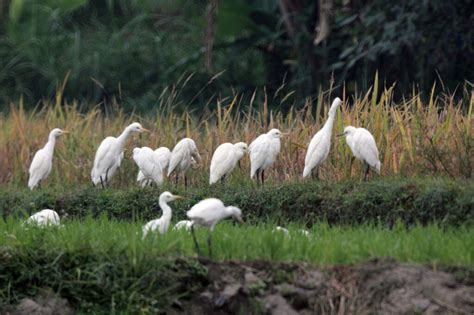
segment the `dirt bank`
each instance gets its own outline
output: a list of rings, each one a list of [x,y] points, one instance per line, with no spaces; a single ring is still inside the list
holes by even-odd
[[[234,314],[247,312],[251,314],[257,313],[276,314],[354,314],[375,313],[382,314],[411,314],[416,313],[439,314],[474,314],[474,286],[472,272],[465,271],[434,271],[426,267],[404,264],[388,261],[375,261],[353,266],[341,266],[326,268],[316,268],[302,264],[277,264],[261,261],[249,263],[232,263],[221,264],[210,262],[203,262],[209,269],[209,285],[192,300],[175,306],[175,312],[185,311],[190,314]]]
[[[200,280],[194,283],[191,291],[186,269],[179,269],[187,283],[176,284],[183,288],[182,292],[189,293],[178,296],[166,307],[152,312],[172,314],[273,314],[277,315],[308,314],[474,314],[474,274],[472,269],[457,268],[434,270],[424,266],[397,263],[393,261],[372,261],[358,265],[318,268],[304,264],[270,262],[266,261],[219,263],[203,259],[193,262],[206,270]],[[23,298],[17,305],[0,312],[4,314],[72,314],[75,307],[74,303],[69,303],[66,297],[57,297],[49,293],[33,298]],[[173,265],[178,266],[193,259],[174,259]]]

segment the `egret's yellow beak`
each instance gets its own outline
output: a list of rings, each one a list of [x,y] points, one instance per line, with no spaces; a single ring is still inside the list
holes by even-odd
[[[289,135],[289,133],[281,133],[281,136],[285,136]]]
[[[236,219],[240,224],[244,224],[244,220],[240,217],[236,217]]]
[[[179,195],[173,195],[175,200],[178,199],[183,199],[185,198]]]
[[[141,128],[139,129],[143,132],[146,132],[151,133],[151,131],[147,129],[143,128]]]
[[[340,133],[342,134],[337,134],[336,137],[339,137],[344,136],[344,133]]]
[[[71,132],[63,130],[62,131],[63,134],[67,134]]]

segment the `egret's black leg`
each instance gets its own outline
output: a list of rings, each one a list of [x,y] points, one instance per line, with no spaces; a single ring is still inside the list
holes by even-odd
[[[365,181],[369,180],[368,179],[368,175],[370,168],[369,164],[366,162],[364,162],[365,169],[364,180]]]
[[[198,256],[202,256],[201,253],[198,243],[196,238],[194,229],[194,225],[191,225],[191,229],[192,235]]]
[[[184,174],[184,179],[185,189],[187,189],[187,176],[188,175]]]
[[[224,174],[221,178],[221,184],[224,184],[226,176]]]
[[[108,183],[108,173],[110,169],[109,167],[106,172],[105,181],[105,185],[109,184]]]
[[[178,184],[178,180],[179,176],[177,172],[176,174],[175,183],[176,187]]]
[[[351,157],[350,161],[349,174],[350,176],[352,172],[352,166],[355,159],[355,157]]]
[[[209,257],[212,258],[212,249],[211,238],[212,232],[213,231],[209,230],[208,239],[208,247]]]
[[[100,176],[100,180],[102,188],[103,190],[105,187],[104,182],[102,176]]]
[[[262,186],[264,186],[264,170],[261,171],[261,176]]]

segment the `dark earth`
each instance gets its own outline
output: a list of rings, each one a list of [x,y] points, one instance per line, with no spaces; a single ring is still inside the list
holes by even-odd
[[[199,262],[207,267],[207,284],[190,298],[175,301],[164,314],[273,314],[277,315],[306,314],[474,314],[474,273],[472,269],[458,268],[441,268],[435,269],[425,266],[400,263],[384,260],[376,260],[356,265],[345,265],[320,268],[305,264],[289,263],[278,263],[265,261],[220,263],[202,259]],[[45,293],[35,298],[26,298],[5,314],[74,314],[74,310],[68,301],[52,294]]]

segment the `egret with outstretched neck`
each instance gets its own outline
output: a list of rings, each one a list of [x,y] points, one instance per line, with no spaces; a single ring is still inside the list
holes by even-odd
[[[52,165],[53,155],[57,137],[63,134],[67,133],[67,131],[64,131],[58,128],[55,128],[50,132],[48,137],[48,141],[44,147],[36,152],[31,163],[29,170],[29,174],[28,187],[32,190],[41,184],[49,175],[52,169]]]
[[[331,142],[331,138],[334,121],[337,113],[337,109],[343,102],[337,97],[333,102],[331,106],[328,114],[328,118],[326,122],[322,128],[315,134],[310,142],[305,159],[305,165],[303,173],[303,178],[307,178],[309,175],[314,176],[314,172],[316,178],[319,178],[319,168],[322,163],[326,160],[329,154],[330,150]]]
[[[94,186],[100,184],[104,188],[109,182],[112,177],[120,166],[124,156],[124,148],[130,136],[134,133],[149,132],[149,130],[143,128],[140,123],[135,122],[126,127],[119,137],[106,137],[101,143],[96,153],[92,170],[91,175],[92,182]]]
[[[171,194],[170,192],[166,191],[161,194],[159,198],[159,205],[162,210],[162,216],[158,219],[152,220],[145,224],[142,228],[142,240],[148,235],[148,233],[157,231],[160,234],[164,234],[168,231],[172,216],[172,210],[168,203],[177,199],[181,199],[181,196]]]

